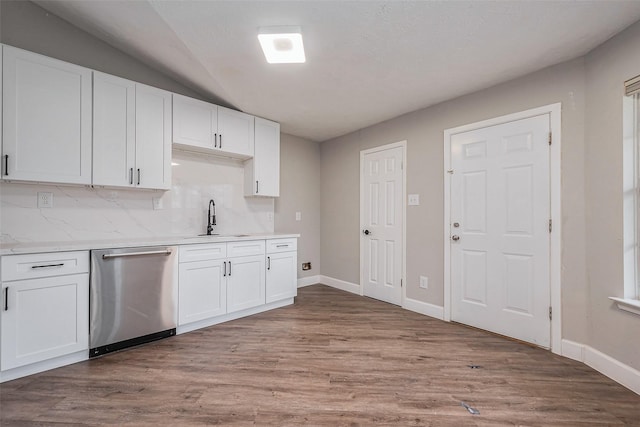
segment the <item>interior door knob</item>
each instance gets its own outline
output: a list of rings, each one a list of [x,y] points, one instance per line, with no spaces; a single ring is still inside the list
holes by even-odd
[[[451,237],[453,241],[457,241],[461,238],[458,235],[454,235]]]
[[[363,233],[366,235],[372,234],[371,231],[370,231],[366,229],[362,231],[364,232]]]

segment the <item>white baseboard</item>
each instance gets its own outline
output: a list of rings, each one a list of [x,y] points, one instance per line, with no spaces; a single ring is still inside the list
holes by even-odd
[[[321,276],[319,275],[314,275],[316,276],[311,276],[300,278],[297,279],[297,287],[299,288],[315,284],[321,283]]]
[[[584,363],[585,358],[584,357],[585,345],[569,340],[563,339],[561,345],[561,355],[568,358]]]
[[[615,381],[636,393],[640,395],[640,371],[621,362],[604,353],[589,346],[567,340],[562,340],[562,355],[571,359],[582,362]]]
[[[435,318],[440,320],[444,320],[444,307],[432,304],[409,298],[405,298],[403,308],[421,314]]]
[[[361,296],[361,289],[359,285],[354,283],[349,282],[322,275],[320,277],[320,283],[339,289],[345,291],[353,293]]]

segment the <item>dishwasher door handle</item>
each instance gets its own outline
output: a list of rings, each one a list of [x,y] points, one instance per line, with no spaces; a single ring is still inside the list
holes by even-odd
[[[102,257],[104,259],[123,257],[141,256],[146,255],[169,255],[172,253],[171,249],[164,249],[166,250],[152,251],[147,251],[127,253],[117,254],[103,254]]]

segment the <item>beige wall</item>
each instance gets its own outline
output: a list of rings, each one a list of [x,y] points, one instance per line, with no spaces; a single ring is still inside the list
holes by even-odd
[[[0,42],[13,46],[114,75],[150,85],[159,88],[223,105],[218,99],[203,98],[200,94],[115,48],[43,9],[30,1],[0,1]]]
[[[297,233],[301,235],[298,241],[298,278],[319,275],[321,266],[320,253],[320,144],[287,134],[281,134],[281,154],[280,158],[281,168],[280,197],[275,199],[275,231],[285,233]],[[307,271],[301,271],[302,262],[312,262],[312,269]],[[301,212],[301,221],[295,221],[295,212]]]
[[[623,81],[640,74],[640,24],[636,24],[590,53],[586,58],[587,93],[586,128],[586,176],[587,274],[589,286],[588,317],[590,334],[589,345],[636,369],[640,369],[640,317],[620,310],[606,297],[613,296],[623,297],[623,269],[622,150],[622,113]]]
[[[585,270],[584,167],[584,102],[585,96],[584,61],[580,59],[555,66],[498,86],[390,120],[321,144],[322,189],[322,275],[359,284],[359,152],[364,149],[403,140],[408,143],[407,192],[420,194],[420,206],[407,206],[407,297],[439,306],[443,306],[443,220],[443,155],[443,133],[445,129],[557,102],[562,102],[562,188],[563,204],[562,232],[563,327],[565,337],[580,342],[585,342],[587,335],[585,320],[587,292]],[[429,276],[429,290],[419,289],[419,275]]]

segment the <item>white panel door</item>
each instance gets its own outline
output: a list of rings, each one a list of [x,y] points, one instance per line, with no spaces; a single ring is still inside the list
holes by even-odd
[[[91,184],[92,143],[91,138],[91,71],[85,68],[8,46],[3,46],[3,135],[2,142],[3,168],[2,179],[59,183]]]
[[[135,83],[128,80],[94,71],[93,78],[93,184],[108,186],[134,186],[135,152]]]
[[[171,93],[166,91],[136,83],[136,123],[135,127],[136,141],[136,167],[134,179],[135,185],[140,188],[159,189],[170,189],[171,181]]]
[[[297,252],[285,252],[270,254],[267,257],[266,292],[266,303],[272,302],[288,298],[294,298],[297,294]]]
[[[549,244],[550,193],[549,180],[549,148],[550,116],[546,114],[530,118],[457,134],[451,137],[451,235],[451,319],[460,322],[546,347],[550,347],[550,324],[549,315],[550,297]]]
[[[229,313],[254,307],[261,305],[265,303],[265,255],[256,255],[243,257],[231,258],[227,261],[226,271],[227,285],[227,310]]]
[[[214,137],[217,133],[217,106],[206,102],[176,94],[173,94],[173,142],[175,143],[210,149],[214,148]],[[217,147],[217,137],[216,139],[216,149]]]
[[[401,287],[403,256],[403,155],[403,146],[364,153],[361,173],[362,187],[362,203],[361,207],[362,227],[361,239],[363,290],[364,295],[398,305],[402,304],[402,292]]]
[[[225,152],[236,154],[246,157],[252,157],[254,154],[254,116],[249,115],[238,111],[222,107],[217,107],[218,112],[217,121],[218,121],[217,142],[213,145]]]
[[[180,326],[193,322],[210,318],[221,315],[226,314],[226,280],[224,276],[224,263],[222,259],[202,261],[179,264],[179,308],[178,313]]]
[[[88,274],[71,275],[3,283],[3,295],[8,297],[2,312],[1,331],[1,369],[6,370],[88,349],[89,293]]]

